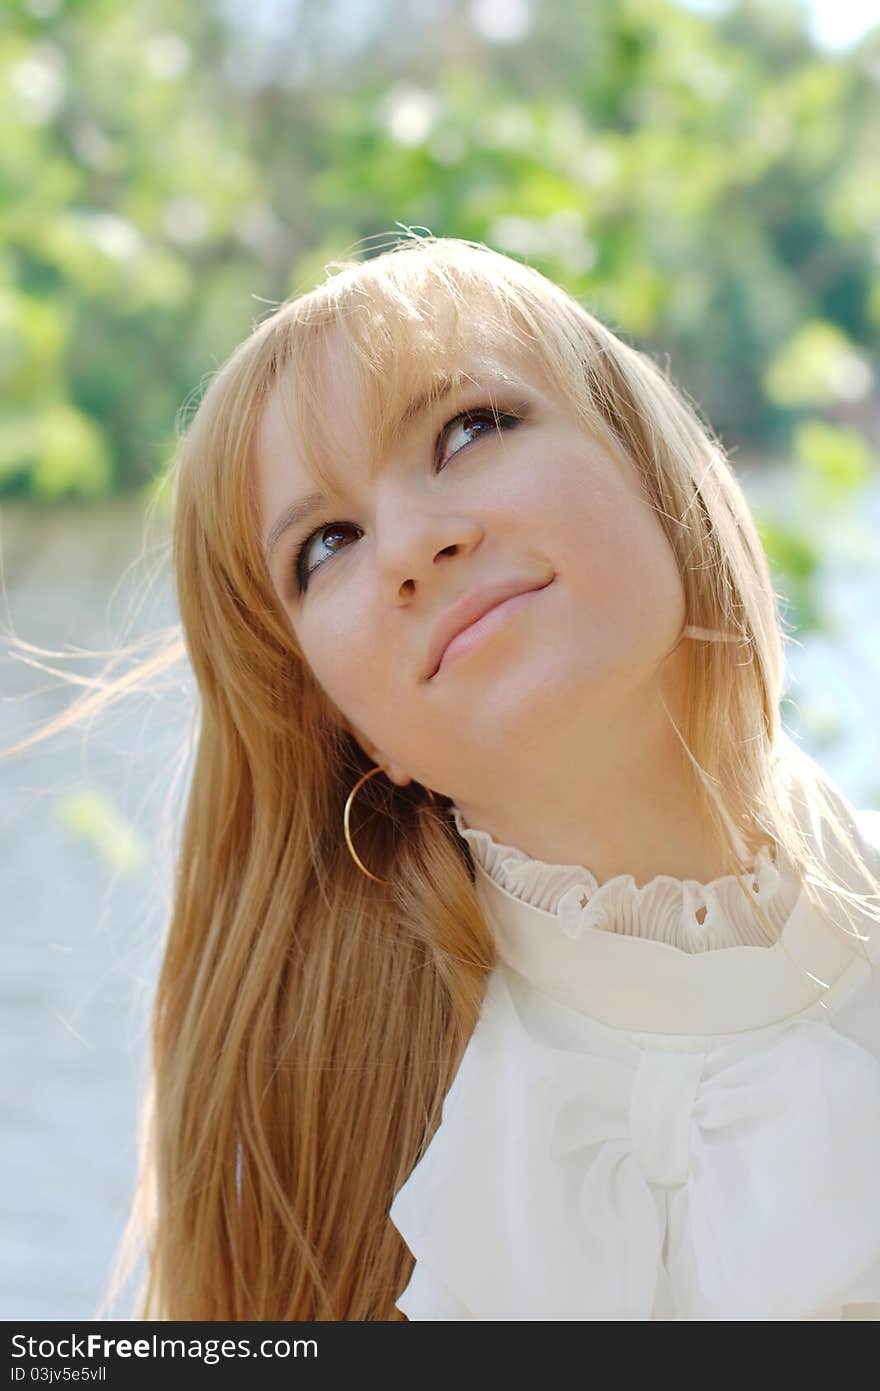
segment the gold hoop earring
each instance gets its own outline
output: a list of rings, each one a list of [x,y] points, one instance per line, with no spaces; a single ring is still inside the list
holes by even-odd
[[[350,832],[350,812],[353,801],[360,787],[368,780],[382,771],[382,767],[376,766],[360,777],[350,792],[345,805],[343,817],[343,823],[346,842],[350,853],[357,866],[368,878],[382,885],[386,885],[390,882],[380,878],[368,870],[355,851]],[[436,800],[434,794],[430,789],[426,789],[432,801]]]
[[[358,868],[370,879],[380,884],[387,885],[389,881],[380,878],[369,871],[360,859],[353,845],[350,830],[350,811],[355,796],[362,785],[368,780],[383,770],[378,765],[360,777],[354,786],[347,799],[344,810],[343,821],[345,837],[349,851]]]

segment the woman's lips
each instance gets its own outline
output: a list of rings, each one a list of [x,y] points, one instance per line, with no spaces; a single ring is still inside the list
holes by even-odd
[[[456,635],[445,648],[435,675],[439,673],[453,661],[473,650],[492,634],[507,624],[516,612],[545,588],[547,584],[512,596],[498,603]]]

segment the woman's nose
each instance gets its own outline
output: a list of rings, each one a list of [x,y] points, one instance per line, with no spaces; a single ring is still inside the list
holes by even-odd
[[[394,508],[388,506],[377,520],[375,555],[381,582],[394,597],[401,594],[406,586],[409,591],[431,581],[437,566],[474,549],[482,539],[483,529],[476,517],[415,503],[411,499]]]

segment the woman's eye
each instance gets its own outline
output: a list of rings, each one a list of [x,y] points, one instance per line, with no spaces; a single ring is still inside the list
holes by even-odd
[[[490,407],[479,407],[463,412],[455,417],[444,426],[439,438],[435,455],[435,466],[439,468],[443,457],[443,446],[459,431],[472,431],[476,425],[483,425],[495,430],[510,429],[520,423],[522,417],[513,414],[500,412]],[[456,454],[471,441],[467,441],[457,449],[453,449],[447,457]],[[477,437],[486,431],[480,430]]]
[[[333,539],[341,533],[361,530],[353,524],[334,522],[320,528],[309,536],[298,550],[295,561],[295,572],[300,595],[307,589],[309,577],[326,561],[319,558],[315,564],[309,564],[314,548],[318,543],[328,546],[332,545]],[[335,548],[329,553],[336,554]]]
[[[523,406],[523,414],[504,413],[492,407],[476,407],[460,413],[444,425],[437,440],[434,457],[435,469],[441,469],[447,460],[478,439],[489,429],[498,431],[512,429],[522,421],[527,407]],[[334,547],[334,540],[346,532],[361,532],[354,523],[332,522],[311,533],[296,552],[294,567],[299,595],[305,594],[311,576],[330,556],[311,562],[320,546],[333,547],[330,551],[331,556],[344,546]],[[457,447],[448,452],[445,445],[459,433],[471,434],[479,425],[485,428],[478,429],[473,439],[466,439]]]

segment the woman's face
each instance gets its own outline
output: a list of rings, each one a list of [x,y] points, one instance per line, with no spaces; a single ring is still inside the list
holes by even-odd
[[[412,778],[460,803],[485,801],[487,785],[502,793],[516,786],[518,764],[565,769],[567,748],[585,727],[594,731],[650,684],[677,643],[685,620],[684,594],[673,553],[632,464],[617,461],[584,431],[527,361],[486,355],[462,365],[475,381],[459,399],[435,402],[412,420],[370,481],[367,475],[368,439],[345,348],[331,339],[325,419],[331,421],[338,452],[323,462],[345,503],[316,511],[277,535],[267,562],[273,585],[312,672],[368,754],[401,782]],[[275,386],[262,419],[257,449],[262,542],[265,548],[286,508],[316,490]],[[470,628],[431,675],[447,629],[467,616],[471,596],[485,605],[498,585],[531,592]],[[499,419],[485,414],[493,398]]]

